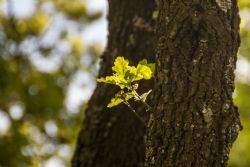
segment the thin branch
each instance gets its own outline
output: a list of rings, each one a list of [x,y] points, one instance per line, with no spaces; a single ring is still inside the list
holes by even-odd
[[[140,119],[141,122],[146,126],[147,126],[146,122],[142,119],[142,117],[138,115],[138,112],[137,114],[135,110],[126,99],[125,101],[124,99],[123,103],[127,105],[130,110],[135,114],[138,119]]]
[[[147,107],[146,112],[148,111],[152,111],[152,107],[147,103],[146,102],[141,100],[142,103]]]
[[[134,90],[133,91],[136,96],[136,98],[138,98],[140,102],[142,102],[147,108],[146,113],[148,111],[152,111],[152,107],[147,103],[144,101],[143,100],[139,94]]]

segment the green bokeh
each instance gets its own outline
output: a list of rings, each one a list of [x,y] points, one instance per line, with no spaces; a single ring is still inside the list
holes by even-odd
[[[65,166],[69,166],[72,154],[77,137],[83,118],[83,111],[86,105],[85,103],[73,112],[70,111],[65,104],[69,88],[77,73],[85,72],[94,75],[96,72],[97,55],[100,55],[100,48],[97,44],[85,45],[85,41],[81,37],[83,30],[100,18],[101,13],[88,13],[86,9],[86,2],[83,0],[34,0],[37,2],[35,8],[34,13],[26,17],[20,17],[13,12],[14,1],[8,0],[0,0],[0,5],[7,4],[7,12],[5,15],[1,10],[0,17],[0,112],[8,117],[10,121],[10,127],[7,132],[0,134],[0,167],[29,167],[44,166],[47,160],[54,157],[59,158]],[[61,57],[61,61],[55,70],[46,71],[39,68],[39,66],[45,66],[48,64],[39,65],[35,64],[35,54],[40,54],[41,59],[45,59],[49,60],[55,55]],[[71,24],[75,31],[72,33],[68,30],[66,25],[60,30],[53,26],[57,18],[61,14],[62,24]],[[51,30],[59,32],[57,39],[50,38],[55,43],[49,44],[43,40]],[[21,118],[16,118],[12,116],[11,111],[15,107],[21,107],[23,114]],[[58,48],[58,44],[65,44],[70,48],[66,56]],[[82,61],[89,55],[89,64]],[[44,8],[51,5],[52,12]],[[29,51],[29,46],[33,46],[32,51]]]

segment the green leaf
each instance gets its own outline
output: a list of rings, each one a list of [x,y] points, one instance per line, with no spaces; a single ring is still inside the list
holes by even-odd
[[[115,75],[111,76],[108,76],[104,78],[99,78],[98,77],[97,82],[101,82],[105,83],[112,84],[119,86],[120,86],[121,89],[123,89],[128,85],[126,80],[122,77]]]
[[[137,68],[133,66],[128,66],[127,70],[124,77],[126,81],[127,80],[129,82],[133,82],[135,80],[137,72]]]
[[[125,93],[122,91],[119,92],[115,94],[115,98],[112,98],[111,101],[107,106],[109,108],[116,106],[123,102],[123,100],[124,96],[126,101],[127,101],[134,97],[135,95],[131,92],[129,92]],[[123,97],[123,98],[121,97],[122,95]],[[121,92],[122,92],[123,92],[122,94]]]
[[[113,71],[117,73],[117,75],[124,76],[125,76],[126,71],[128,71],[128,64],[129,64],[128,60],[126,60],[122,57],[117,57],[114,63],[114,66],[112,68]]]
[[[127,94],[126,92],[126,98],[125,96],[126,101],[127,101],[134,97],[135,96],[132,92],[128,92]]]
[[[152,78],[153,77],[153,73],[151,69],[147,66],[145,65],[138,64],[137,69],[137,76],[136,80],[144,79],[148,80]]]
[[[137,64],[147,65],[148,64],[146,59],[144,59],[138,62],[140,63]]]
[[[152,91],[152,90],[147,91],[149,92],[144,93],[140,96],[142,101],[145,102],[148,96]]]
[[[155,63],[147,63],[147,61],[148,60],[145,59],[141,60],[138,64],[144,65],[150,68],[153,74],[154,74],[155,70]]]
[[[120,86],[121,89],[124,89],[126,87],[128,88],[131,82],[132,83],[134,81],[139,81],[137,80],[145,79],[147,80],[152,78],[154,74],[155,66],[153,63],[147,63],[147,61],[148,60],[144,59],[138,63],[137,67],[131,66],[129,66],[129,64],[128,60],[124,59],[125,58],[118,56],[120,57],[117,57],[112,68],[112,70],[116,73],[112,75],[114,76],[108,76],[105,78],[101,78],[97,79],[98,82],[102,82],[116,85]]]
[[[104,78],[99,78],[98,77],[97,82],[100,82],[112,84],[116,84],[116,77],[114,76],[108,76]]]
[[[118,105],[124,101],[120,98],[115,97],[117,98],[112,98],[111,101],[107,106],[109,108],[111,108]]]

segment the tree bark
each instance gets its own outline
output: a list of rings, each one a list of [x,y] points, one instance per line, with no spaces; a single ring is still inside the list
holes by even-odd
[[[189,167],[193,166],[198,167],[216,167],[227,166],[229,151],[241,128],[237,107],[233,103],[232,95],[234,90],[234,72],[236,64],[238,47],[240,42],[239,33],[239,19],[237,3],[236,0],[218,0],[214,1],[192,0],[183,1],[169,0],[160,0],[159,17],[157,23],[157,37],[158,39],[156,53],[156,72],[154,106],[154,110],[150,118],[146,144],[146,166],[155,167]]]
[[[98,83],[93,95],[90,100],[85,114],[85,118],[82,129],[79,135],[75,153],[72,162],[72,167],[138,167],[143,166],[145,159],[145,144],[144,140],[145,132],[145,125],[130,111],[128,107],[124,105],[120,105],[111,109],[106,108],[107,104],[117,91],[118,90],[114,86],[101,83]],[[148,1],[146,4],[144,0],[109,0],[109,13],[108,17],[109,25],[109,31],[108,44],[105,52],[102,57],[102,65],[100,71],[99,77],[110,75],[113,63],[116,56],[123,56],[131,62],[132,65],[145,58],[150,61],[154,61],[153,43],[154,35],[154,20],[151,18],[156,6],[153,0]],[[149,90],[152,86],[152,80],[143,84],[140,84],[141,90]],[[145,108],[141,107],[137,107],[137,112],[146,119]]]

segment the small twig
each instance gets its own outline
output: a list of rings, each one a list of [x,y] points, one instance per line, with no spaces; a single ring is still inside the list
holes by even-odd
[[[152,107],[144,101],[142,99],[140,95],[134,90],[133,91],[136,96],[136,98],[138,98],[140,102],[142,102],[147,108],[146,112],[152,110]]]
[[[152,107],[147,103],[143,101],[140,101],[147,107],[146,112],[148,111],[152,111]]]
[[[130,104],[128,101],[124,100],[123,103],[127,105],[130,110],[136,115],[139,120],[140,118],[140,120],[146,127],[147,124],[146,123],[142,118],[142,117],[137,114],[135,110]]]

